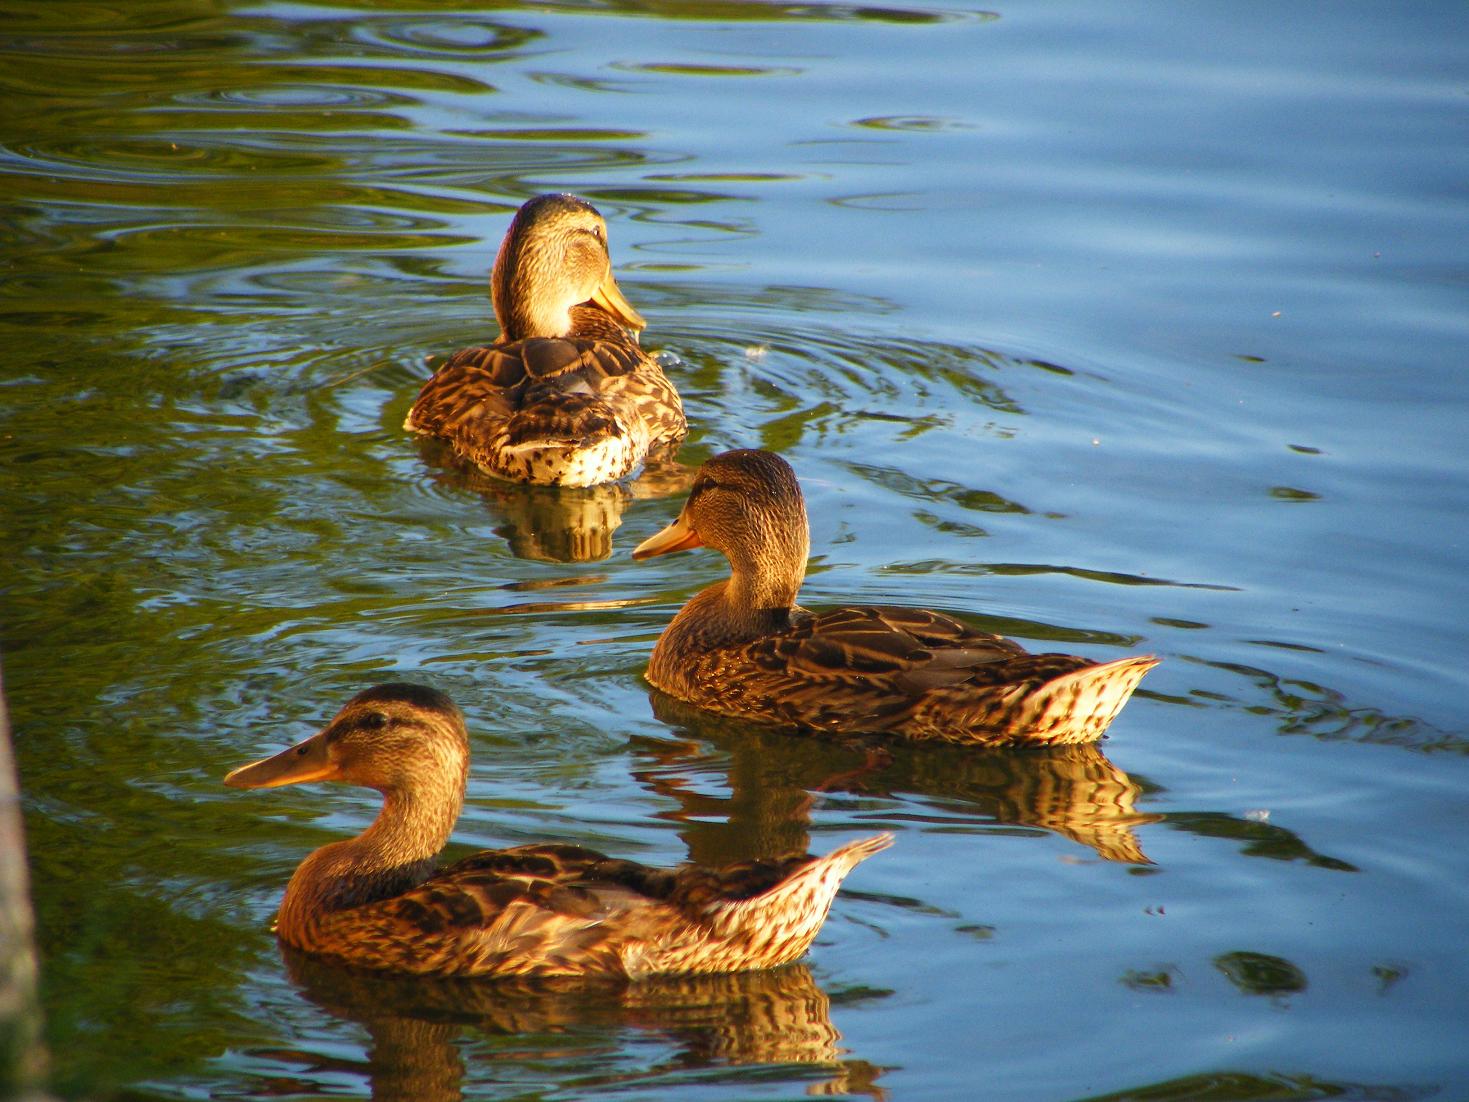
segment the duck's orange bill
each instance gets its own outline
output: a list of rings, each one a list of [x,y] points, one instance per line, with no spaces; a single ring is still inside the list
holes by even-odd
[[[681,516],[662,530],[641,543],[634,549],[632,558],[640,559],[702,546],[703,542],[696,530]]]
[[[593,294],[591,300],[618,319],[625,325],[635,330],[643,330],[647,323],[634,307],[624,297],[609,268],[604,278]]]
[[[292,784],[335,779],[338,774],[338,767],[329,757],[324,731],[272,757],[241,766],[230,772],[223,780],[226,785],[246,789],[275,787]]]

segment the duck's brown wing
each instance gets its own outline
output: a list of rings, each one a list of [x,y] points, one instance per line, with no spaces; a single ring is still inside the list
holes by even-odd
[[[479,853],[439,871],[424,882],[389,899],[324,915],[305,932],[298,948],[364,967],[400,972],[443,975],[554,975],[619,974],[628,918],[653,902],[620,867],[633,863],[615,861],[595,851],[568,845],[542,845]]]
[[[931,610],[877,606],[853,606],[818,614],[796,615],[790,628],[736,648],[703,656],[704,661],[719,667],[717,679],[728,699],[706,706],[811,729],[838,733],[897,732],[912,737],[955,737],[926,728],[940,721],[933,711],[934,701],[974,701],[996,692],[1023,693],[1053,678],[1092,664],[1084,658],[1058,654],[1031,655],[1016,643]],[[928,715],[923,732],[911,728],[914,715]]]
[[[687,430],[677,393],[660,368],[631,341],[578,338],[533,338],[508,344],[469,348],[456,353],[424,386],[404,423],[408,430],[444,438],[461,457],[494,474],[517,481],[574,485],[615,480],[636,468],[650,448],[678,440]]]
[[[425,886],[437,883],[473,882],[485,878],[556,884],[572,884],[587,878],[591,870],[615,860],[595,850],[570,844],[544,843],[497,850],[480,851],[441,869],[425,882]]]
[[[781,858],[748,860],[715,868],[688,864],[673,869],[650,866],[631,860],[612,858],[583,847],[560,844],[544,844],[478,853],[440,871],[423,886],[439,883],[456,887],[488,879],[594,890],[609,887],[630,892],[651,902],[667,904],[695,915],[717,900],[734,901],[756,896],[779,884],[798,869],[816,859],[810,855],[793,855]]]
[[[855,675],[897,678],[912,691],[965,681],[975,674],[991,671],[1027,654],[1019,645],[1000,636],[979,631],[955,619],[930,610],[876,606],[852,606],[796,621],[793,633],[772,639],[776,651],[805,672],[830,676]]]
[[[587,338],[534,338],[502,345],[475,346],[458,351],[424,384],[404,423],[408,430],[442,436],[452,441],[480,439],[489,435],[490,427],[529,405],[559,394],[595,394],[606,389],[609,380],[636,372],[646,358],[634,344]]]

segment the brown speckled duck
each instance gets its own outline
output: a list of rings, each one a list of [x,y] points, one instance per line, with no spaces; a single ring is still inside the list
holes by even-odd
[[[898,607],[856,606],[815,614],[795,605],[809,553],[808,523],[801,490],[791,467],[779,456],[759,450],[732,450],[702,464],[679,518],[634,549],[636,559],[702,546],[716,548],[730,560],[731,577],[700,592],[684,606],[658,640],[645,675],[654,688],[717,713],[808,730],[841,734],[890,733],[909,739],[980,745],[1081,743],[1098,740],[1158,658],[1140,655],[1103,663],[1061,653],[1031,654],[1015,643],[936,612]]]
[[[623,296],[613,277],[604,220],[594,207],[573,195],[547,194],[528,201],[517,212],[500,247],[491,276],[492,299],[502,333],[493,345],[468,348],[455,353],[424,385],[403,426],[408,430],[445,439],[458,456],[503,479],[546,485],[585,486],[618,480],[636,470],[649,453],[676,445],[688,430],[679,397],[659,365],[640,348],[635,335],[646,323]]]
[[[276,923],[280,940],[305,952],[370,969],[445,976],[619,976],[734,971],[783,965],[803,955],[822,925],[841,881],[859,862],[891,844],[889,833],[850,842],[819,858],[805,855],[712,868],[658,869],[568,844],[531,845],[479,853],[435,873],[435,858],[447,842],[464,800],[470,751],[463,715],[445,694],[413,684],[386,684],[359,693],[319,733],[289,750],[231,771],[224,783],[244,789],[333,780],[374,788],[385,797],[379,817],[359,837],[325,845],[306,858],[289,881]]]

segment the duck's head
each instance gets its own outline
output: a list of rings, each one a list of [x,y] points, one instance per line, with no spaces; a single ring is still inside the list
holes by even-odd
[[[527,201],[517,212],[498,251],[491,278],[492,301],[505,340],[566,336],[572,331],[571,307],[593,302],[625,327],[638,332],[647,323],[625,298],[613,278],[605,222],[597,210],[585,201],[568,194],[546,194]]]
[[[641,543],[632,553],[635,560],[706,545],[725,554],[736,574],[789,574],[793,571],[798,585],[809,553],[809,529],[802,491],[790,465],[779,456],[763,450],[739,449],[718,454],[701,465],[680,516],[666,528]]]
[[[373,788],[388,793],[463,794],[470,756],[463,714],[447,696],[428,687],[398,683],[375,686],[353,697],[321,732],[277,755],[239,767],[224,777],[224,784],[240,788],[268,788],[297,783],[333,781]]]

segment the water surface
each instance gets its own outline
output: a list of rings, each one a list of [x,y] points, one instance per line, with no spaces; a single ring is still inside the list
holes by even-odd
[[[9,248],[0,298],[5,670],[26,804],[55,1090],[73,1097],[792,1098],[818,1093],[916,1098],[1451,1098],[1464,1094],[1466,876],[1465,586],[1469,523],[1466,276],[1469,58],[1459,7],[1019,4],[986,12],[952,5],[210,3],[10,3],[6,7],[0,164]],[[511,211],[552,188],[583,194],[607,216],[618,276],[686,400],[689,464],[731,445],[779,449],[801,475],[812,517],[813,559],[803,604],[878,601],[936,606],[1040,648],[1164,657],[1098,750],[983,754],[906,747],[854,784],[861,752],[709,720],[652,697],[639,677],[653,640],[681,602],[724,570],[712,552],[632,564],[627,552],[678,510],[679,478],[551,496],[463,476],[398,429],[432,357],[494,334],[484,279]],[[448,690],[469,714],[476,761],[454,851],[557,837],[652,862],[740,859],[895,829],[899,844],[854,873],[806,964],[773,974],[592,991],[513,992],[364,980],[280,955],[267,926],[289,872],[310,848],[361,828],[373,811],[368,793],[316,788],[244,795],[219,785],[228,768],[292,742],[367,683],[411,677]]]

